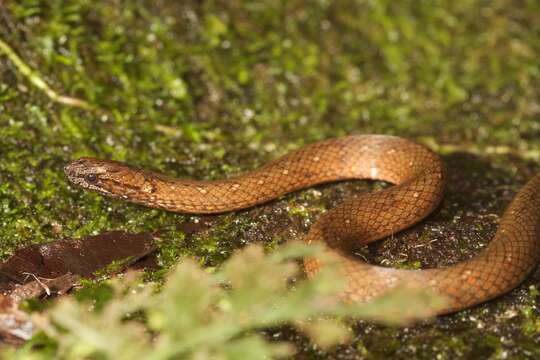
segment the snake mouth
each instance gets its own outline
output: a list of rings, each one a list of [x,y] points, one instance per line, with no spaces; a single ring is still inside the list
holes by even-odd
[[[69,180],[71,182],[78,185],[82,178],[82,174],[79,170],[78,172],[80,159],[76,161],[72,162],[64,166],[64,172]]]
[[[79,176],[77,175],[76,168],[76,161],[75,161],[64,166],[64,172],[68,178],[71,182],[75,182]]]

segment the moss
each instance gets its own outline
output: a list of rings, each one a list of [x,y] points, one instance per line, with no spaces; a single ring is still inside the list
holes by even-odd
[[[207,266],[217,266],[235,250],[251,242],[265,243],[270,250],[278,243],[301,236],[322,211],[358,191],[386,186],[349,183],[317,187],[315,191],[301,192],[256,209],[216,217],[209,229],[190,237],[176,226],[193,218],[144,208],[80,191],[68,185],[61,168],[75,157],[88,155],[121,160],[177,176],[216,179],[250,169],[306,143],[349,133],[386,133],[410,137],[428,145],[445,156],[450,176],[444,207],[416,229],[363,249],[361,255],[378,264],[384,259],[408,267],[444,265],[470,257],[494,233],[499,215],[519,186],[537,170],[540,151],[539,94],[539,4],[534,1],[463,2],[433,1],[318,1],[307,6],[300,0],[281,2],[208,1],[158,2],[98,2],[83,0],[9,0],[1,10],[0,37],[59,94],[83,99],[99,110],[91,111],[57,103],[27,80],[8,59],[0,55],[0,257],[4,258],[20,246],[118,229],[137,232],[167,229],[157,254],[161,268],[149,276],[157,280],[180,256],[195,255]],[[367,335],[359,329],[357,342],[348,349],[350,357],[376,358],[380,356],[427,358],[473,357],[483,348],[495,357],[531,357],[538,352],[538,312],[530,299],[538,297],[527,287],[538,282],[538,272],[511,294],[486,305],[407,330],[372,328]],[[504,315],[517,309],[515,317]],[[307,345],[303,354],[311,354]]]

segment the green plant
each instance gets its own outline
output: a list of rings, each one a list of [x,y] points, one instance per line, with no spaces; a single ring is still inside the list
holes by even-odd
[[[299,277],[300,269],[294,258],[317,255],[318,248],[294,243],[283,247],[268,256],[264,254],[262,247],[253,245],[235,254],[217,271],[210,273],[201,268],[191,259],[183,260],[166,280],[159,292],[154,284],[144,283],[134,274],[111,280],[113,298],[98,310],[90,309],[87,302],[79,302],[73,297],[67,297],[38,317],[41,328],[48,338],[50,351],[33,352],[31,348],[44,339],[42,335],[35,337],[34,341],[10,356],[36,356],[42,358],[85,359],[246,359],[274,358],[294,354],[294,348],[290,343],[271,341],[259,330],[287,324],[294,326],[321,347],[327,348],[346,341],[351,332],[344,318],[355,317],[378,320],[388,324],[401,324],[429,315],[431,310],[441,305],[441,301],[425,294],[403,290],[394,292],[369,304],[347,305],[337,300],[336,295],[342,288],[344,281],[338,276],[336,266],[328,265],[313,279],[296,281],[293,286],[291,280]]]

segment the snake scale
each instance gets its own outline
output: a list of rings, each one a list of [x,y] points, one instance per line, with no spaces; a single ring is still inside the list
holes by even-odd
[[[433,290],[447,299],[447,306],[439,314],[454,312],[492,299],[513,289],[537,266],[540,260],[540,175],[535,176],[519,191],[500,220],[499,228],[491,242],[475,257],[448,267],[420,270],[393,269],[368,264],[352,257],[348,251],[352,247],[369,243],[395,233],[420,221],[438,206],[443,196],[445,177],[444,165],[438,156],[426,148],[403,138],[383,135],[353,135],[315,143],[290,153],[259,168],[224,180],[200,181],[174,178],[129,166],[119,162],[84,158],[75,161],[65,167],[65,172],[73,183],[102,194],[139,204],[175,212],[204,214],[219,213],[241,209],[264,203],[290,192],[318,184],[348,179],[369,179],[386,181],[395,185],[380,191],[363,193],[330,209],[311,227],[304,239],[309,243],[322,243],[326,251],[336,256],[348,282],[342,296],[347,301],[367,301],[398,285]],[[311,277],[322,265],[318,259],[304,259],[305,272]]]

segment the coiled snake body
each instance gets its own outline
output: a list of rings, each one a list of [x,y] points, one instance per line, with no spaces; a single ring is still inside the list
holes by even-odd
[[[312,144],[284,156],[258,169],[229,179],[216,181],[201,181],[178,179],[147,171],[133,168],[119,162],[82,158],[66,166],[65,171],[71,181],[84,188],[139,204],[182,213],[218,213],[246,208],[269,201],[286,193],[321,183],[349,179],[371,179],[387,181],[396,185],[384,190],[362,194],[327,211],[312,227],[305,238],[308,243],[322,242],[327,250],[337,257],[347,279],[347,284],[343,298],[349,301],[366,301],[396,286],[406,286],[431,289],[447,299],[447,305],[439,314],[460,310],[496,297],[513,289],[537,266],[540,260],[540,175],[535,176],[519,192],[502,217],[498,231],[487,247],[472,259],[448,267],[423,270],[410,270],[386,268],[361,262],[347,254],[347,249],[355,245],[368,243],[395,233],[418,222],[435,209],[442,199],[445,177],[444,165],[438,156],[422,146],[401,138],[381,135],[353,135]],[[321,265],[317,259],[306,259],[303,265],[308,275],[315,273]]]

